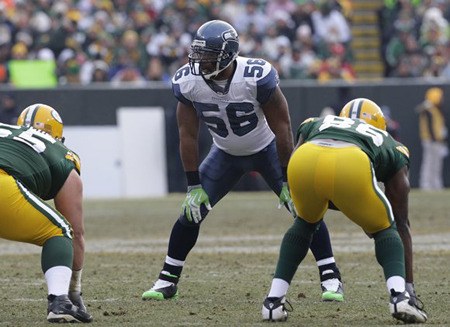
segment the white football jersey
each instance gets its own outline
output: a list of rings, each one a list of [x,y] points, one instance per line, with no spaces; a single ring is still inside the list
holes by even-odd
[[[261,59],[238,57],[236,69],[229,86],[229,90],[225,94],[213,90],[202,77],[191,74],[189,64],[184,65],[175,74],[172,79],[172,88],[175,96],[180,102],[194,107],[198,115],[207,125],[215,145],[222,150],[232,155],[243,156],[254,154],[266,147],[275,137],[268,125],[261,107],[271,96],[278,84],[278,74],[271,64]]]

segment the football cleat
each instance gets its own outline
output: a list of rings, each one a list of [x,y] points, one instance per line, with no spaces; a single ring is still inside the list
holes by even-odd
[[[89,323],[93,321],[92,316],[82,311],[71,302],[67,295],[61,295],[57,296],[53,295],[49,295],[48,298],[47,321],[53,323]]]
[[[152,288],[142,294],[142,299],[145,300],[157,300],[176,299],[178,296],[178,291],[177,286],[176,284],[159,279],[154,285]]]
[[[393,317],[406,323],[425,323],[427,320],[427,315],[425,311],[421,308],[414,304],[410,297],[409,293],[405,291],[401,293],[400,292],[396,292],[391,288],[391,295],[389,307],[391,313]]]
[[[284,296],[282,297],[268,297],[264,300],[262,310],[262,317],[264,321],[276,322],[279,321],[286,321],[288,317],[288,312],[292,312],[292,307],[290,303],[286,299]]]
[[[322,301],[336,301],[340,302],[344,301],[344,295],[342,282],[337,278],[330,278],[332,279],[328,279],[321,282],[322,294]]]

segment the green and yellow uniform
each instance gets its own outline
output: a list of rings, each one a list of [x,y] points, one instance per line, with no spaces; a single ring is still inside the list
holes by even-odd
[[[409,165],[409,158],[408,149],[400,143],[396,141],[386,132],[370,125],[361,120],[334,116],[329,115],[323,118],[309,118],[301,124],[297,132],[297,139],[301,136],[304,142],[293,154],[288,165],[288,180],[293,200],[300,217],[311,223],[318,222],[323,216],[328,208],[328,202],[332,201],[343,213],[369,233],[374,233],[391,226],[394,220],[391,205],[378,185],[377,181],[386,182],[405,165]]]
[[[30,243],[42,246],[48,239],[54,236],[64,236],[72,239],[72,230],[70,225],[60,213],[44,201],[54,198],[65,182],[70,173],[74,168],[80,174],[80,162],[77,155],[45,132],[29,127],[0,124],[0,190],[0,237],[2,238]]]

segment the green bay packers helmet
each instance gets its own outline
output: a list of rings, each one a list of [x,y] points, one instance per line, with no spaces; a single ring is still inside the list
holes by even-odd
[[[345,105],[338,116],[342,117],[355,118],[361,119],[373,126],[382,130],[386,130],[386,120],[384,116],[380,107],[374,102],[368,99],[364,98],[357,98],[352,100]]]
[[[425,99],[435,106],[439,106],[441,104],[443,97],[443,90],[440,88],[436,87],[432,87],[427,90],[425,95]]]
[[[64,141],[63,134],[63,123],[61,118],[58,112],[53,108],[45,104],[33,104],[24,109],[19,116],[17,121],[17,125],[22,126],[31,126],[35,128],[46,132],[56,139],[60,141]]]

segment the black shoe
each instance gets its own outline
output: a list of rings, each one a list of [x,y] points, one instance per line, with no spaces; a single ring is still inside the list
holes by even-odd
[[[48,295],[48,311],[47,320],[52,323],[63,323],[68,322],[75,323],[80,322],[84,323],[88,323],[92,321],[92,316],[86,313],[79,310],[70,300],[67,295],[61,295],[57,296],[53,295]]]

